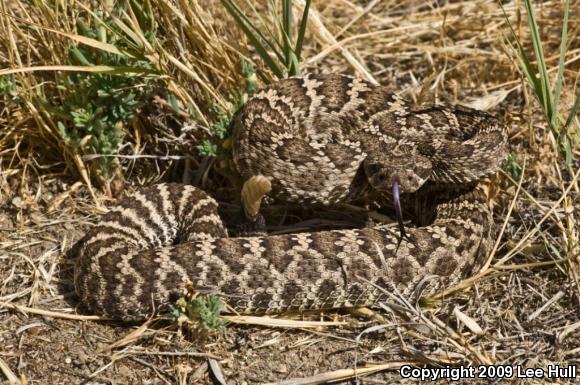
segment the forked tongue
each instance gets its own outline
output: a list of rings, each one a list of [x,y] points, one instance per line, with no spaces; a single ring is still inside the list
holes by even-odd
[[[400,197],[400,188],[399,183],[396,179],[392,184],[392,190],[393,202],[396,218],[399,226],[400,234],[400,238],[397,246],[397,250],[403,238],[409,239],[405,231],[405,227],[403,222],[403,218]]]

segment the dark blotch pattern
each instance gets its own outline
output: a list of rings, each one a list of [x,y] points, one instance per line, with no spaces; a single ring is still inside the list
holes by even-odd
[[[407,177],[408,193],[419,189],[429,201],[416,217],[432,219],[432,223],[420,222],[424,227],[408,227],[409,239],[403,240],[398,250],[399,235],[396,229],[382,225],[367,229],[321,232],[307,235],[287,234],[279,236],[229,239],[217,214],[217,203],[201,190],[188,186],[170,184],[140,189],[148,205],[130,197],[118,203],[123,207],[134,210],[135,218],[114,212],[105,215],[103,224],[95,226],[72,250],[78,259],[75,271],[75,288],[81,300],[90,311],[120,319],[144,319],[155,310],[163,309],[175,294],[183,291],[185,282],[192,281],[198,289],[207,289],[222,296],[235,310],[244,314],[373,304],[384,295],[373,285],[395,287],[408,297],[423,278],[435,274],[452,283],[484,261],[491,242],[491,216],[483,193],[472,185],[500,168],[505,160],[507,135],[503,127],[488,114],[463,107],[445,106],[418,107],[396,96],[390,89],[340,75],[307,75],[273,83],[257,93],[238,113],[233,127],[233,159],[243,179],[261,175],[272,182],[272,195],[287,202],[331,205],[360,196],[373,189],[383,191],[389,177]],[[448,226],[440,238],[434,238],[431,226]],[[440,186],[431,195],[429,186]],[[110,246],[116,250],[99,255]],[[184,204],[183,212],[178,212],[179,202]],[[355,84],[360,93],[351,93]]]

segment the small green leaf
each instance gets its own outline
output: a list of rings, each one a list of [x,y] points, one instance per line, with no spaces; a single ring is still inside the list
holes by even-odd
[[[207,139],[201,142],[201,144],[197,146],[197,149],[200,155],[203,156],[215,157],[217,154],[217,146]]]
[[[519,182],[522,176],[522,168],[518,162],[516,153],[511,153],[508,158],[508,160],[506,166],[506,171],[514,181]]]
[[[176,96],[173,94],[169,94],[168,98],[168,102],[171,107],[176,114],[180,114],[181,113]]]

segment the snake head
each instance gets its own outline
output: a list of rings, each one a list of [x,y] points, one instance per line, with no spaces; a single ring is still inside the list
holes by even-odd
[[[418,190],[428,179],[432,171],[432,165],[430,161],[423,157],[409,154],[407,157],[401,156],[388,158],[383,156],[381,161],[375,161],[371,159],[366,159],[364,165],[365,173],[369,182],[376,190],[391,193],[393,198],[393,205],[401,236],[399,243],[404,238],[408,238],[404,227],[400,196],[401,193],[412,193]]]
[[[414,155],[410,155],[406,158],[399,157],[381,162],[366,159],[364,165],[365,173],[369,182],[376,190],[384,192],[391,192],[395,181],[398,185],[398,190],[402,193],[412,193],[418,190],[429,178],[432,171],[432,167],[431,163],[428,159]]]

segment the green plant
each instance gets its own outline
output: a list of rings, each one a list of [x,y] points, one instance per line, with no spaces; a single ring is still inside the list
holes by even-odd
[[[242,101],[244,104],[247,100],[247,98],[252,96],[255,92],[257,88],[257,84],[256,79],[255,72],[254,68],[252,64],[246,61],[242,61],[242,73],[244,77],[245,81],[245,97]]]
[[[177,300],[175,304],[171,305],[169,309],[169,317],[175,322],[183,322],[183,317],[205,331],[209,331],[214,330],[222,332],[226,326],[226,322],[219,317],[224,307],[224,305],[218,297],[213,295],[201,295],[192,299],[183,297]]]
[[[57,85],[61,95],[58,101],[42,101],[53,115],[58,117],[57,124],[60,135],[76,152],[98,155],[96,167],[105,179],[114,174],[116,166],[115,157],[123,142],[123,128],[128,125],[147,98],[153,85],[152,79],[143,76],[137,72],[126,72],[114,75],[103,73],[71,72],[57,78]],[[68,64],[90,67],[97,65],[104,65],[116,68],[132,68],[146,72],[155,73],[148,61],[131,54],[121,55],[87,45],[71,45],[69,51]],[[123,36],[123,32],[112,16],[124,12],[126,8],[119,6],[107,16],[90,15],[89,22],[80,17],[77,21],[77,29],[83,37],[115,46],[121,52],[128,52],[133,48]],[[153,40],[155,35],[150,32],[147,36]]]
[[[270,7],[275,9],[272,23],[266,22],[251,0],[244,0],[246,6],[250,9],[253,16],[253,20],[238,6],[234,0],[221,0],[222,4],[235,20],[238,26],[244,33],[258,54],[277,78],[296,75],[300,74],[300,66],[302,49],[311,0],[306,0],[300,24],[296,33],[292,10],[293,0],[281,0],[281,10],[276,6],[279,2],[274,3],[270,2]]]
[[[514,153],[510,153],[508,157],[507,163],[506,166],[506,171],[513,180],[517,182],[521,179],[522,175],[522,168],[517,159],[517,155]]]
[[[569,0],[564,0],[564,11],[560,49],[555,86],[551,82],[547,67],[538,25],[533,6],[532,0],[524,0],[535,60],[535,64],[522,46],[521,41],[503,8],[504,16],[509,26],[513,42],[508,40],[510,46],[516,54],[520,68],[535,97],[539,102],[551,132],[555,139],[556,151],[564,157],[566,167],[572,172],[573,145],[579,142],[580,138],[569,135],[569,130],[572,125],[580,107],[580,95],[577,96],[567,118],[563,119],[560,103],[564,76],[564,67],[567,48],[567,36],[569,9]]]
[[[82,153],[97,154],[101,156],[97,161],[99,170],[106,176],[110,176],[114,168],[114,160],[111,156],[116,154],[122,142],[123,135],[122,127],[127,125],[133,117],[139,105],[139,93],[135,86],[133,79],[126,77],[86,74],[73,74],[63,78],[60,87],[65,91],[60,106],[49,109],[60,118],[57,123],[61,137],[74,148]]]
[[[0,76],[0,99],[7,103],[16,99],[17,95],[17,89],[15,80],[13,75],[9,75],[7,76]]]

